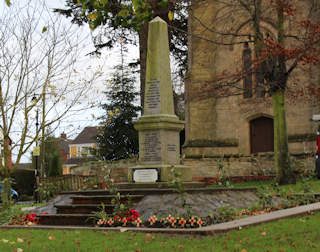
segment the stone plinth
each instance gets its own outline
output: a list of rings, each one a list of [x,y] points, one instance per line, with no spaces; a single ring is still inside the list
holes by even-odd
[[[177,116],[144,116],[135,124],[135,128],[139,131],[139,160],[145,164],[152,164],[156,163],[165,164],[175,165],[180,163],[180,159],[179,157],[180,153],[179,138],[179,132],[184,128],[184,122],[178,120]]]

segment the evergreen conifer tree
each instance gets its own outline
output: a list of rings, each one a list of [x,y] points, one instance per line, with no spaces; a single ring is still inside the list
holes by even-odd
[[[44,171],[43,171],[45,175],[49,177],[62,175],[62,159],[61,148],[59,143],[59,139],[56,138],[50,135],[49,135],[44,138],[45,151],[44,156],[45,164]],[[43,153],[42,149],[40,152]]]
[[[123,45],[121,45],[121,57],[122,61],[121,64],[115,67],[115,71],[112,77],[108,82],[108,91],[105,92],[107,98],[109,102],[101,105],[105,112],[105,116],[101,117],[102,121],[100,125],[101,130],[97,138],[98,147],[96,153],[98,157],[104,160],[116,160],[129,158],[138,155],[138,132],[134,129],[133,120],[137,117],[141,107],[135,104],[137,98],[139,93],[135,91],[135,78],[130,68],[124,65]]]

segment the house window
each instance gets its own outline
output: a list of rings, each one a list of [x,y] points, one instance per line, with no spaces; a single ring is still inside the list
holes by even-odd
[[[244,72],[243,84],[244,92],[243,97],[246,98],[251,98],[252,96],[252,53],[250,48],[249,47],[248,42],[246,42],[244,46],[242,57]]]
[[[256,68],[255,73],[255,89],[256,97],[261,98],[261,97],[265,97],[266,92],[265,87],[264,79],[263,66],[261,64]]]
[[[71,146],[70,149],[70,156],[72,157],[76,157],[77,155],[77,147],[75,146]]]
[[[82,147],[81,152],[81,156],[86,157],[90,155],[89,148],[90,147]]]

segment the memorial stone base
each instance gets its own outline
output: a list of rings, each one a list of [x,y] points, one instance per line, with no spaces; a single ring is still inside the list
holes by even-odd
[[[175,115],[153,115],[151,116],[143,116],[135,123],[135,127],[139,132],[139,160],[141,165],[129,168],[128,176],[128,180],[134,182],[168,182],[174,178],[172,171],[172,167],[176,171],[181,174],[182,181],[192,181],[192,175],[191,168],[181,165],[180,164],[180,157],[179,134],[184,125],[184,122],[179,120]]]

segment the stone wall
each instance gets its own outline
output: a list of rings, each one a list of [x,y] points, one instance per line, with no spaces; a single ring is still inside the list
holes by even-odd
[[[257,155],[219,155],[215,156],[205,155],[187,155],[183,160],[184,165],[192,167],[193,175],[193,181],[204,181],[210,178],[214,178],[221,174],[218,169],[219,161],[225,170],[227,176],[233,177],[252,176],[274,176],[275,174],[273,153],[260,153]],[[294,171],[298,174],[312,172],[314,171],[315,160],[312,153],[304,153],[304,154],[291,155],[291,159]]]
[[[186,77],[186,95],[186,140],[183,151],[187,155],[218,155],[227,154],[250,155],[250,121],[260,117],[273,118],[273,110],[271,97],[257,97],[254,93],[252,98],[243,98],[242,93],[233,92],[231,97],[218,94],[214,87],[216,80],[224,73],[235,73],[242,63],[243,43],[232,43],[240,42],[241,38],[229,38],[222,40],[213,30],[227,31],[232,27],[237,25],[245,16],[240,10],[225,15],[229,19],[224,19],[224,12],[228,8],[221,8],[219,1],[203,0],[193,1],[189,22],[189,54],[188,59],[189,71]],[[296,154],[315,151],[315,135],[317,124],[311,121],[312,114],[320,114],[320,102],[318,97],[307,96],[307,92],[297,97],[295,91],[303,87],[306,92],[307,85],[320,85],[320,66],[310,67],[305,68],[301,67],[295,70],[288,81],[288,91],[286,97],[286,114],[290,153]],[[297,18],[304,15],[309,6],[309,1],[301,1],[297,4],[302,4],[303,8],[297,8]],[[262,24],[263,32],[276,33],[270,25],[266,23]],[[250,33],[250,27],[242,27],[242,33]],[[289,22],[286,27],[295,27]],[[255,88],[253,77],[253,89]],[[238,85],[242,86],[242,80]],[[231,45],[221,45],[225,43]]]
[[[245,176],[275,176],[273,153],[260,153],[256,155],[249,155],[229,154],[221,155],[199,154],[187,155],[181,160],[184,165],[192,168],[192,175],[193,181],[204,181],[211,178],[216,178],[219,174],[218,165],[220,161],[227,175],[232,177]],[[72,174],[85,175],[97,175],[102,182],[106,169],[112,169],[112,178],[114,178],[115,182],[128,182],[128,168],[139,164],[138,160],[134,159],[132,160],[123,160],[112,162],[106,162],[98,161],[85,163],[72,169]],[[294,170],[298,173],[310,172],[314,171],[314,163],[315,161],[313,153],[303,153],[299,154],[291,155],[291,159]]]
[[[125,159],[127,160],[122,160],[110,162],[104,161],[95,161],[83,163],[80,165],[71,168],[71,174],[82,175],[94,175],[98,176],[100,181],[102,181],[105,174],[108,169],[111,169],[111,176],[117,183],[122,182],[127,182],[128,180],[128,167],[130,167],[138,165],[139,163],[137,159]]]

